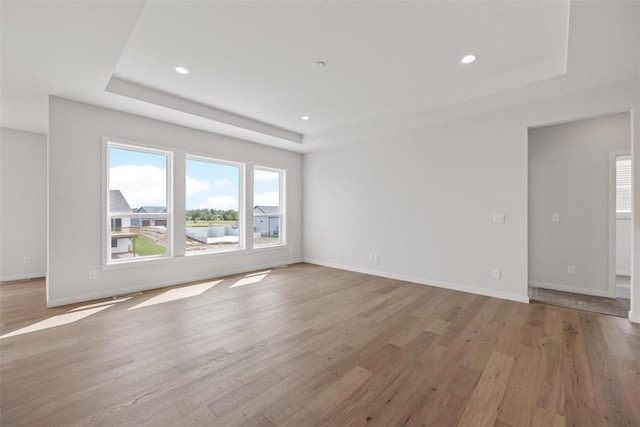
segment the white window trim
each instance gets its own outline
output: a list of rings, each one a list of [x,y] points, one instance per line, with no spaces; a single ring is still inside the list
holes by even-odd
[[[287,245],[286,226],[286,170],[258,165],[253,165],[254,179],[255,181],[255,171],[258,170],[277,173],[279,174],[279,200],[280,214],[255,214],[253,206],[251,210],[252,218],[252,225],[254,218],[267,217],[279,217],[279,231],[278,242],[258,245],[253,243],[253,248],[258,249],[285,246]],[[253,232],[250,239],[253,241]],[[256,204],[255,199],[253,203],[254,207]],[[255,194],[255,187],[254,189],[254,196]]]
[[[160,144],[149,144],[142,142],[104,136],[102,140],[102,219],[103,223],[102,236],[102,270],[133,268],[144,265],[169,263],[184,259],[214,258],[255,253],[289,248],[287,241],[286,200],[286,181],[287,169],[258,165],[250,161],[235,159],[226,160],[204,154],[197,154],[193,149],[187,154],[185,150]],[[148,256],[117,260],[111,260],[111,215],[108,211],[109,203],[109,147],[166,155],[167,159],[166,177],[167,181],[167,213],[159,214],[143,213],[145,214],[128,213],[118,214],[117,218],[159,218],[167,220],[167,251],[166,255]],[[215,250],[186,254],[175,248],[176,215],[173,208],[175,195],[174,187],[175,155],[178,155],[178,160],[194,159],[238,166],[240,171],[239,227],[239,240],[240,248],[227,250]],[[253,230],[254,183],[247,180],[253,181],[255,169],[280,173],[279,192],[280,214],[276,215],[280,218],[279,243],[259,245],[254,247]],[[200,255],[194,258],[190,255]]]
[[[246,238],[244,228],[244,222],[246,217],[243,213],[245,209],[245,192],[246,164],[207,156],[190,154],[185,154],[185,179],[186,177],[186,162],[189,160],[227,165],[239,168],[238,191],[238,223],[237,227],[238,231],[238,247],[234,248],[220,249],[213,249],[188,252],[185,245],[185,256],[190,257],[243,251],[246,250]],[[186,198],[186,190],[185,195]]]
[[[103,217],[102,246],[102,266],[144,262],[151,260],[173,258],[173,216],[172,212],[173,190],[173,152],[168,150],[150,147],[143,144],[120,140],[115,138],[102,137],[103,146],[102,179],[103,183],[102,188],[103,198],[102,213]],[[109,212],[110,204],[110,173],[109,169],[110,161],[110,148],[143,152],[153,154],[160,154],[166,156],[167,161],[166,168],[166,213],[120,213],[113,215]],[[162,255],[148,256],[111,260],[111,218],[149,218],[166,219],[166,253]]]

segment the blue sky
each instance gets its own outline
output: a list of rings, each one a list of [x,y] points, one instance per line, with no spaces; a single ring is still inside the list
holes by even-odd
[[[120,190],[132,209],[142,206],[166,206],[166,177],[167,159],[165,155],[114,148],[110,148],[109,155],[109,179],[110,189]]]
[[[186,209],[193,209],[202,208],[227,210],[230,209],[238,210],[239,178],[239,167],[235,166],[196,160],[191,159],[187,159],[186,164],[186,173],[187,177],[186,188]]]
[[[166,158],[164,155],[128,150],[114,148],[110,148],[109,158],[110,162],[110,168],[121,165],[148,165],[157,167],[161,169],[166,169]]]
[[[120,189],[132,208],[143,206],[166,206],[166,159],[165,155],[115,148],[110,148],[110,189]],[[186,209],[206,208],[211,209],[238,209],[239,167],[230,165],[191,159],[186,160]],[[279,174],[271,171],[255,170],[254,191],[255,204],[266,205],[278,205],[279,196]]]

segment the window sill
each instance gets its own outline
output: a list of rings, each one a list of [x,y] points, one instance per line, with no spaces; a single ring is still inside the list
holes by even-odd
[[[184,258],[197,258],[209,256],[213,257],[234,255],[235,254],[249,254],[253,253],[266,251],[280,249],[285,249],[289,247],[288,245],[284,244],[276,244],[272,245],[267,245],[256,247],[252,249],[241,249],[221,251],[203,252],[197,252],[189,253],[185,254]]]
[[[140,266],[161,264],[174,261],[175,257],[171,256],[162,256],[160,257],[151,258],[133,259],[128,259],[124,261],[117,262],[104,264],[101,266],[102,270],[119,269],[124,268],[128,268]]]
[[[154,258],[138,259],[127,260],[115,263],[105,264],[101,265],[102,270],[112,270],[131,268],[153,265],[175,263],[186,259],[190,260],[199,259],[225,257],[235,255],[245,255],[262,252],[278,250],[288,249],[290,245],[284,244],[276,244],[272,245],[266,245],[251,249],[243,249],[212,252],[194,253],[177,256],[166,256]]]

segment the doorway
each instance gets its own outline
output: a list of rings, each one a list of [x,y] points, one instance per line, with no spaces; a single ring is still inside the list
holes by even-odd
[[[627,318],[630,310],[631,236],[632,223],[631,208],[631,115],[627,112],[529,129],[529,193],[528,208],[529,296],[531,301],[614,315]],[[618,184],[618,164],[621,180]]]
[[[611,189],[615,194],[615,205],[613,207],[615,218],[615,298],[624,299],[630,299],[630,291],[631,261],[632,251],[631,247],[632,229],[631,225],[632,221],[632,196],[633,194],[632,171],[631,167],[632,163],[630,152],[614,152],[610,167],[614,169],[615,179],[615,186]]]

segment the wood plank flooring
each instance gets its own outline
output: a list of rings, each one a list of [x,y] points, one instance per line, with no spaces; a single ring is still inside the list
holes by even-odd
[[[128,299],[108,299],[46,310],[43,280],[0,285],[0,424],[4,427],[25,425],[46,426],[474,426],[640,426],[640,327],[624,319],[540,304],[523,304],[306,264],[151,291]]]

